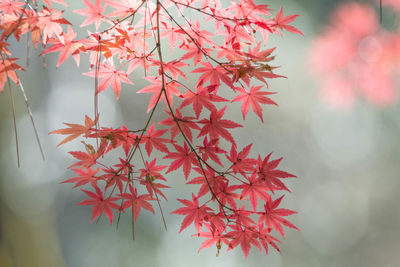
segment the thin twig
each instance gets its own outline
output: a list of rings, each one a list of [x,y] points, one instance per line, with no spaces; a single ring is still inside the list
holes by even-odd
[[[12,106],[12,110],[13,122],[15,137],[16,149],[17,161],[18,169],[20,166],[20,160],[19,151],[18,136],[16,122],[15,110],[15,106],[14,99],[12,91],[12,87],[8,77],[7,78],[7,83],[9,88],[11,104]]]
[[[7,82],[9,88],[10,94],[10,98],[12,110],[13,122],[15,139],[16,147],[16,151],[17,163],[18,169],[20,166],[19,146],[18,144],[18,136],[16,122],[15,109],[14,96],[13,98],[12,88],[11,84],[9,80],[8,72],[5,61],[3,53],[0,52],[1,57],[4,68],[6,72]]]
[[[18,83],[23,94],[26,106],[34,131],[37,143],[41,153],[42,159],[45,160],[44,152],[43,151],[39,137],[36,126],[35,125],[32,111],[31,110],[29,102],[25,91],[21,81],[19,80],[18,79]]]

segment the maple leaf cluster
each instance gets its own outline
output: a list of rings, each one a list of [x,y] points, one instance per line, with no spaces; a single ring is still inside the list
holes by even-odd
[[[47,5],[43,5],[39,10],[38,1],[24,1],[2,0],[0,3],[0,53],[1,57],[0,66],[0,92],[2,92],[7,81],[11,80],[15,83],[20,83],[16,71],[23,70],[23,68],[15,62],[18,58],[13,58],[12,54],[8,48],[9,44],[8,41],[9,37],[13,35],[19,42],[24,34],[28,34],[34,46],[37,47],[41,41],[45,46],[49,40],[53,38],[61,39],[63,43],[63,30],[62,25],[71,24],[62,17],[63,11],[59,11],[51,8],[51,4],[50,0],[42,1]],[[51,0],[54,2],[63,3],[63,0]]]
[[[324,100],[336,107],[348,108],[353,106],[358,96],[372,104],[381,107],[386,107],[396,103],[398,98],[398,78],[400,67],[400,33],[398,25],[392,30],[387,30],[381,27],[373,6],[354,2],[348,2],[339,5],[333,12],[328,26],[317,38],[311,50],[311,69],[321,78],[322,84],[321,94]],[[399,0],[382,1],[383,4],[391,7],[400,8]]]
[[[295,176],[278,168],[282,158],[274,159],[272,155],[252,157],[251,144],[239,149],[232,131],[243,126],[225,116],[226,111],[232,102],[241,102],[241,109],[244,120],[250,109],[263,121],[262,105],[278,105],[270,97],[275,93],[268,90],[268,79],[284,77],[275,73],[276,67],[272,66],[274,48],[266,48],[269,36],[286,31],[297,34],[303,34],[291,24],[298,15],[285,16],[282,7],[274,16],[267,4],[259,5],[252,0],[242,0],[229,2],[201,0],[130,1],[100,0],[84,0],[85,8],[73,11],[85,18],[80,27],[94,26],[96,31],[79,38],[70,23],[62,16],[63,12],[53,9],[50,1],[9,1],[0,2],[2,69],[0,83],[2,89],[8,78],[18,83],[16,71],[21,69],[7,49],[7,38],[13,34],[18,41],[23,34],[29,34],[34,45],[43,44],[43,55],[59,52],[57,68],[71,56],[79,66],[81,54],[89,54],[90,70],[83,75],[94,77],[96,100],[99,93],[110,88],[120,97],[122,84],[133,85],[135,81],[132,74],[138,68],[142,68],[149,84],[136,92],[151,94],[147,110],[148,119],[145,125],[135,129],[125,126],[110,128],[99,125],[99,113],[96,103],[94,119],[86,115],[84,125],[65,123],[67,127],[50,133],[67,136],[59,145],[80,138],[84,150],[68,152],[77,160],[70,167],[76,176],[63,181],[80,188],[88,198],[78,204],[92,207],[92,222],[104,214],[111,223],[123,213],[131,212],[133,224],[144,209],[153,213],[158,207],[165,225],[161,202],[166,199],[167,179],[166,174],[182,170],[187,184],[197,186],[190,199],[177,199],[184,206],[171,213],[184,216],[180,231],[194,224],[196,235],[206,239],[199,249],[216,245],[218,253],[224,243],[229,251],[240,245],[247,258],[251,245],[268,253],[269,246],[279,250],[276,233],[284,237],[283,226],[298,229],[286,217],[296,212],[280,207],[285,192],[290,192],[284,180]],[[156,123],[153,118],[154,110],[164,106],[166,119]],[[198,12],[203,22],[190,20],[185,14],[189,11]],[[180,55],[167,62],[163,55],[169,51]],[[115,159],[117,154],[117,163],[109,165],[107,158]],[[200,25],[213,22],[214,30]],[[67,5],[63,0],[51,2]],[[225,95],[235,95],[230,99]],[[197,81],[190,85],[189,80]]]

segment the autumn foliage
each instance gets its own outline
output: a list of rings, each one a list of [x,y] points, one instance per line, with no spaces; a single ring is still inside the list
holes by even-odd
[[[296,212],[280,207],[285,192],[291,192],[285,185],[285,179],[295,177],[279,167],[282,160],[271,153],[254,157],[251,152],[252,144],[242,147],[238,146],[232,130],[241,128],[241,117],[231,121],[226,115],[229,109],[236,108],[232,102],[239,102],[244,120],[251,109],[263,122],[263,105],[277,105],[268,86],[269,79],[284,77],[275,73],[276,67],[271,65],[274,59],[274,48],[266,48],[269,36],[286,32],[303,34],[291,24],[298,15],[285,15],[283,9],[272,11],[267,4],[259,5],[252,0],[227,1],[191,0],[122,0],[83,0],[85,7],[74,12],[82,16],[83,21],[80,26],[96,30],[80,38],[61,10],[68,6],[63,0],[25,1],[1,0],[0,5],[1,35],[0,90],[12,81],[21,86],[17,73],[23,69],[10,50],[8,40],[13,36],[18,42],[26,34],[43,55],[58,53],[57,68],[72,56],[78,66],[82,55],[89,54],[90,70],[83,74],[94,78],[94,116],[86,115],[83,124],[65,123],[65,128],[50,132],[66,136],[59,145],[76,140],[82,141],[82,151],[68,152],[77,160],[69,167],[76,175],[64,181],[81,190],[87,198],[78,204],[92,207],[92,222],[105,215],[111,224],[123,214],[131,214],[133,227],[143,209],[155,213],[158,209],[165,224],[161,202],[167,199],[169,173],[182,171],[188,190],[193,190],[190,199],[178,198],[181,207],[171,213],[183,216],[180,232],[193,225],[197,236],[205,239],[200,249],[216,245],[218,253],[223,245],[230,250],[240,245],[246,258],[252,245],[268,253],[270,246],[278,250],[279,235],[284,237],[284,227],[298,229],[285,218]],[[134,127],[123,125],[118,128],[110,128],[99,124],[98,93],[111,88],[119,99],[123,83],[128,90],[133,90],[138,69],[143,69],[148,86],[138,88],[137,93],[150,94],[145,125]],[[155,122],[153,115],[156,109],[164,110],[166,119]],[[188,19],[187,12],[199,15],[197,20]],[[165,60],[172,51],[174,59]]]

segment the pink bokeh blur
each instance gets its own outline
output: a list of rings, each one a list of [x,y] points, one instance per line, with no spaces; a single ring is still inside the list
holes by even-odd
[[[361,98],[372,105],[380,107],[388,107],[398,102],[398,91],[400,68],[400,34],[398,26],[395,30],[386,30],[381,27],[375,7],[365,4],[351,2],[339,5],[331,15],[329,24],[316,39],[311,49],[310,68],[317,76],[320,82],[321,98],[332,106],[339,108],[351,108],[357,99]],[[400,9],[400,0],[391,0],[384,3]]]

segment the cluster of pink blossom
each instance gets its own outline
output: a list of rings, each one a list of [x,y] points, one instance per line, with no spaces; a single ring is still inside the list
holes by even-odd
[[[397,102],[400,70],[400,32],[398,27],[394,30],[386,30],[381,27],[378,16],[373,6],[352,2],[339,5],[331,16],[329,24],[317,38],[311,51],[311,69],[319,76],[322,83],[322,98],[335,107],[349,108],[353,106],[357,97],[360,96],[368,102],[380,107],[389,106]],[[400,0],[384,1],[385,5],[400,9]]]

